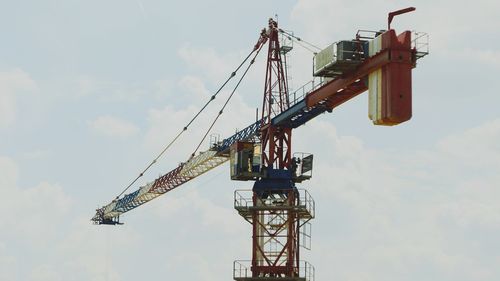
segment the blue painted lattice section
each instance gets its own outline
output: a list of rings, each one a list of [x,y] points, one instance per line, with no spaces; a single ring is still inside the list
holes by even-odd
[[[124,196],[123,198],[119,199],[114,209],[114,210],[119,211],[126,211],[122,209],[126,206],[125,205],[129,203],[136,198],[140,191],[140,189],[137,190]]]
[[[296,128],[304,124],[313,118],[327,110],[321,103],[317,105],[312,108],[307,108],[306,104],[306,100],[305,98],[295,104],[287,110],[272,119],[272,124],[276,126],[280,126],[292,128]]]
[[[220,152],[227,152],[232,144],[238,141],[248,140],[249,139],[257,135],[258,131],[259,133],[260,125],[261,121],[259,120],[242,130],[238,132],[232,136],[223,140],[221,146],[219,146],[217,150]]]
[[[279,126],[295,128],[299,127],[318,115],[326,111],[326,108],[320,104],[312,108],[307,108],[305,99],[303,99],[287,110],[279,115],[275,117],[271,121],[273,125],[279,125]],[[262,121],[259,120],[230,137],[223,140],[221,145],[217,149],[218,152],[227,152],[232,144],[238,141],[244,141],[258,135]]]

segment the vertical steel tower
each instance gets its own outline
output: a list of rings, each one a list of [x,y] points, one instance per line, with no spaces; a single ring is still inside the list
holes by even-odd
[[[284,72],[281,56],[277,24],[274,20],[270,19],[268,33],[269,42],[263,104],[262,108],[261,131],[261,140],[263,152],[262,154],[263,166],[269,169],[289,169],[291,162],[291,137],[292,135],[291,128],[283,127],[273,126],[271,122],[272,118],[287,110],[289,106],[287,82]]]
[[[266,73],[260,132],[260,143],[246,144],[249,148],[253,148],[252,157],[244,154],[238,158],[240,162],[252,162],[256,155],[260,154],[260,165],[256,165],[255,161],[250,165],[243,164],[245,171],[249,177],[233,178],[243,180],[251,179],[255,181],[252,192],[245,195],[240,191],[236,192],[235,207],[242,216],[252,224],[252,258],[250,267],[241,262],[235,262],[235,280],[310,280],[305,276],[312,277],[312,267],[305,263],[301,263],[299,253],[301,227],[314,217],[314,202],[305,190],[299,191],[294,184],[305,179],[302,175],[302,169],[298,172],[298,167],[303,165],[304,157],[292,157],[291,149],[292,127],[272,124],[272,119],[289,109],[289,105],[287,81],[283,66],[279,38],[279,32],[277,22],[270,18],[268,29],[260,36],[265,36],[267,40],[258,40],[262,42],[268,41],[268,49]],[[233,151],[242,153],[241,144],[239,149],[236,145]],[[304,161],[312,160],[312,155]],[[312,166],[312,161],[306,165]]]

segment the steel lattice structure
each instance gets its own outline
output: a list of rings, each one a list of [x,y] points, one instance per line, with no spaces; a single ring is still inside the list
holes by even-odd
[[[234,142],[248,140],[254,138],[258,133],[260,126],[260,122],[256,122],[228,138],[223,140],[220,145],[203,152],[196,156],[181,164],[176,168],[155,180],[143,186],[137,190],[119,199],[114,200],[107,205],[97,210],[92,220],[96,224],[118,224],[120,215],[133,209],[161,195],[166,193],[183,184],[213,169],[227,161],[229,158],[229,148]]]

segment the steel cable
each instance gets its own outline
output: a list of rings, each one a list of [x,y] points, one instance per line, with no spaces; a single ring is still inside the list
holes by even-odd
[[[314,53],[315,53],[314,51],[300,43],[302,42],[318,50],[319,51],[321,51],[321,48],[317,47],[317,46],[302,39],[301,38],[294,35],[288,32],[283,30],[284,29],[279,29],[278,31],[290,37],[291,38],[295,39],[297,43],[306,49]]]
[[[194,151],[191,155],[191,157],[194,157],[196,153],[211,130],[219,118],[223,113],[224,110],[239,86],[243,79],[246,75],[250,68],[254,63],[256,58],[261,50],[263,46],[264,45],[261,45],[247,67],[235,86],[219,112],[218,113],[213,121],[209,127]]]
[[[226,85],[236,74],[239,69],[240,69],[256,50],[254,48],[247,56],[231,74],[226,80],[198,112],[188,123],[170,142],[161,152],[133,181],[116,197],[117,199],[122,195],[134,184],[135,184],[138,179],[142,177],[147,170],[156,163],[159,158],[169,149],[188,128],[214,99]],[[248,67],[245,72],[248,71]],[[241,78],[240,81],[241,83]]]

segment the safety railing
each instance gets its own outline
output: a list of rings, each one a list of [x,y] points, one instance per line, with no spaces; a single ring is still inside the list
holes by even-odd
[[[300,246],[304,248],[304,249],[311,250],[312,238],[312,226],[310,222],[306,222],[302,224],[299,229],[299,242]]]
[[[307,190],[303,189],[299,190],[299,204],[304,206],[306,210],[307,210],[311,217],[312,218],[316,217],[315,216],[315,202],[313,198]]]
[[[299,276],[300,276],[304,277],[306,281],[314,281],[315,275],[315,271],[314,266],[312,266],[309,262],[305,261],[301,261],[298,263],[302,266],[299,267]]]
[[[315,203],[313,198],[307,190],[303,189],[297,189],[298,195],[298,202],[294,207],[300,210],[307,212],[309,219],[314,218],[315,214]],[[253,190],[235,190],[234,195],[234,208],[240,210],[249,208],[253,206]],[[276,203],[276,199],[271,197],[259,200],[263,204],[259,207],[271,206]],[[268,193],[275,194],[280,192],[280,190],[273,190]],[[282,190],[281,191],[284,194],[288,191]]]
[[[429,54],[429,36],[427,33],[423,32],[412,31],[412,38],[411,47],[416,50],[416,59],[419,59]]]
[[[238,260],[233,262],[233,280],[251,280],[255,277],[255,280],[261,280],[267,276],[254,276],[252,270],[251,271],[252,265],[252,261],[248,260]],[[292,278],[296,278],[299,280],[310,281],[314,281],[315,273],[314,268],[309,262],[305,261],[299,261],[298,266],[294,267],[294,272],[299,276],[289,276]],[[257,264],[266,264],[266,261],[258,261]]]
[[[239,208],[245,208],[249,207],[253,205],[253,197],[252,199],[253,194],[251,190],[235,190],[234,195],[234,208],[238,209]],[[246,193],[251,193],[249,194]]]
[[[383,31],[364,30],[360,29],[362,30],[358,30],[356,34],[356,38],[359,40],[371,40],[373,39],[382,33]]]
[[[238,260],[233,262],[233,277],[236,281],[238,277],[239,278],[245,278],[252,277],[251,266],[251,261],[248,261]]]
[[[294,91],[289,94],[289,97],[290,107],[301,101],[305,98],[307,94],[317,89],[325,84],[330,81],[332,80],[330,79],[326,79],[322,77],[318,78],[315,78],[309,81]]]

